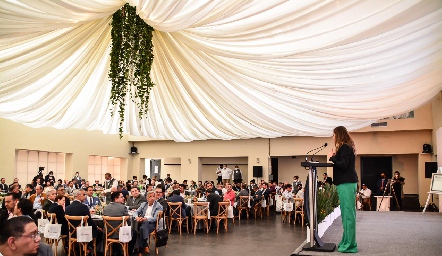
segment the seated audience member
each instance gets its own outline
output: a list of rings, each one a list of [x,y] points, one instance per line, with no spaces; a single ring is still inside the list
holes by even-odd
[[[139,187],[132,187],[130,193],[131,191],[131,196],[127,199],[126,206],[127,206],[129,210],[134,210],[138,209],[143,202],[146,202],[146,198],[145,197],[141,195]]]
[[[33,203],[33,208],[34,210],[38,210],[42,209],[47,196],[45,195],[47,194],[43,193],[43,189],[41,185],[37,185],[36,187],[35,185],[35,191],[36,193],[30,196],[29,200]]]
[[[22,194],[21,198],[25,198],[28,199],[32,196],[31,195],[35,194],[34,188],[32,184],[28,184],[25,186],[25,190],[22,193]]]
[[[77,190],[77,189],[73,191],[73,193],[74,199],[69,206],[67,206],[65,210],[65,214],[71,216],[87,216],[89,217],[87,221],[88,222],[88,226],[92,226],[92,233],[94,238],[97,238],[97,244],[101,243],[102,237],[102,229],[95,224],[91,217],[91,215],[89,209],[83,202],[85,200],[86,196],[84,191],[82,190]],[[79,225],[81,221],[72,221],[71,223],[75,226]]]
[[[256,203],[260,202],[260,201],[262,198],[262,191],[258,189],[258,186],[257,185],[253,185],[253,193],[252,193],[253,195],[251,201],[251,207],[253,208],[256,204]]]
[[[150,252],[148,245],[149,234],[156,228],[156,222],[158,215],[159,211],[163,210],[161,204],[156,201],[155,195],[155,191],[149,191],[146,196],[147,202],[142,203],[134,215],[136,220],[139,224],[139,230],[140,230],[138,238],[138,251],[141,256],[143,252],[148,253]],[[178,197],[180,197],[178,191]]]
[[[19,216],[6,221],[2,226],[0,230],[0,255],[7,256],[18,256],[33,255],[37,255],[39,249],[41,238],[39,234],[37,226],[31,218],[23,216]]]
[[[1,178],[0,181],[0,192],[3,192],[4,193],[8,192],[9,187],[6,183],[5,178]]]
[[[65,203],[66,197],[63,195],[57,195],[55,199],[55,201],[50,207],[48,211],[48,213],[56,213],[57,223],[62,225],[61,228],[61,235],[67,235],[68,233],[68,225],[67,221],[65,217]]]
[[[293,200],[292,185],[290,184],[286,184],[284,187],[284,192],[282,194],[283,200],[287,202],[293,202]]]
[[[372,191],[371,190],[367,188],[366,184],[362,184],[362,188],[359,192],[360,197],[361,195],[362,201],[362,206],[363,210],[370,210],[369,203],[370,203]]]
[[[265,181],[262,185],[262,194],[267,203],[269,203],[269,199],[270,199],[271,192],[268,186],[268,183],[266,182]]]
[[[167,200],[164,198],[165,190],[164,186],[160,184],[156,186],[155,190],[156,198],[157,202],[161,204],[163,208],[163,211],[167,217],[169,213],[168,208]]]
[[[48,190],[47,195],[47,200],[45,200],[44,204],[42,209],[46,211],[48,211],[51,205],[54,203],[56,195],[56,190],[53,188],[52,188]]]
[[[58,185],[56,189],[57,194],[55,195],[60,196],[64,196],[65,198],[64,207],[62,208],[66,208],[65,207],[70,205],[70,199],[67,195],[66,197],[65,188],[63,185]]]
[[[20,197],[18,193],[8,193],[4,198],[4,204],[5,208],[1,210],[0,215],[0,227],[4,226],[3,225],[6,221],[14,216],[14,210],[17,203],[20,198]]]
[[[223,200],[226,201],[230,201],[230,205],[233,206],[236,197],[231,184],[227,183],[226,188],[226,193],[224,193],[224,195]]]
[[[179,184],[180,196],[184,198],[185,198],[185,186],[187,185],[183,184]]]
[[[117,191],[111,193],[111,202],[104,207],[103,213],[105,216],[116,217],[129,216],[128,210],[124,203],[124,196],[121,192]],[[118,255],[123,255],[122,247],[117,244],[113,244],[114,252]],[[109,221],[110,225],[115,228],[123,222],[120,221]],[[115,232],[109,237],[116,239],[120,238],[119,237],[119,233]],[[135,239],[132,239],[133,242],[130,243],[130,247],[129,251],[132,251],[134,242],[137,240]],[[129,225],[131,224],[130,219],[131,218],[127,218],[127,224]],[[132,237],[135,238],[136,236],[133,231]]]
[[[206,192],[207,202],[209,202],[209,206],[210,216],[214,216],[218,215],[218,203],[221,202],[222,202],[222,198],[220,196],[210,189],[207,189]],[[216,229],[216,222],[213,222],[212,225],[212,229]]]
[[[73,181],[69,181],[68,186],[64,188],[67,190],[65,191],[67,194],[71,195],[76,188],[75,189],[74,183]]]
[[[15,206],[14,211],[14,215],[19,216],[25,216],[29,217],[34,220],[35,223],[37,221],[33,212],[33,205],[30,201],[29,199],[21,198]]]
[[[182,213],[181,213],[183,218],[185,218],[187,216],[189,217],[189,221],[191,224],[190,220],[191,212],[191,207],[186,205],[184,201],[184,198],[180,196],[180,190],[174,190],[171,197],[170,195],[167,199],[168,202],[172,202],[174,203],[181,202],[182,204],[182,210],[181,208]]]
[[[22,191],[20,191],[20,188],[17,182],[16,182],[9,187],[9,192],[11,193],[15,193],[19,194],[20,199],[22,195]]]
[[[83,200],[83,204],[87,205],[89,208],[90,209],[94,208],[97,204],[100,204],[100,201],[98,197],[94,197],[93,195],[94,191],[92,186],[88,186],[86,192],[86,196],[84,202]]]
[[[48,192],[50,189],[54,189],[54,185],[53,187],[54,184],[52,182],[48,181],[49,182],[45,182],[45,186],[43,190],[44,193],[48,194]]]
[[[94,190],[98,190],[97,189],[102,187],[102,184],[99,183],[99,180],[95,180],[95,183],[91,186],[93,186]]]
[[[242,188],[240,192],[236,195],[236,201],[239,202],[240,200],[240,196],[249,196],[249,192],[247,188],[247,186],[244,182],[244,184],[242,184]]]

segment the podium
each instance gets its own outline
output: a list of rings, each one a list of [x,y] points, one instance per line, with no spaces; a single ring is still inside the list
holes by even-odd
[[[316,168],[321,167],[331,167],[334,165],[331,163],[307,162],[301,162],[301,166],[304,167],[309,168],[309,173],[307,181],[307,185],[305,188],[304,199],[306,212],[307,214],[310,231],[310,243],[306,244],[303,249],[308,251],[312,251],[331,252],[335,250],[336,245],[333,243],[324,243],[321,239],[318,234],[317,211],[317,184],[316,180],[317,176],[317,172]]]
[[[376,207],[377,211],[390,211],[390,201],[392,197],[393,196],[374,196],[377,198],[377,202]],[[382,205],[381,203],[382,200]]]

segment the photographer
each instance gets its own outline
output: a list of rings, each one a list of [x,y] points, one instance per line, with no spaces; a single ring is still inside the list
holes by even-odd
[[[398,211],[402,209],[402,187],[405,183],[405,178],[401,177],[399,172],[397,171],[396,171],[392,180],[392,187],[394,191],[393,202],[393,209],[397,209],[396,208],[398,205],[399,207]],[[397,203],[396,201],[397,199]]]

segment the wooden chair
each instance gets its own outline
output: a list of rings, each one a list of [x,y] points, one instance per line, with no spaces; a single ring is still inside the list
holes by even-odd
[[[300,217],[300,221],[302,226],[304,226],[304,214],[305,216],[304,207],[304,199],[302,198],[295,198],[294,209],[295,218],[294,223],[296,223],[296,220],[299,214]]]
[[[371,201],[371,197],[366,199],[369,199],[367,200],[366,200],[362,198],[361,202],[362,204],[361,210],[365,211],[364,210],[364,207],[367,206],[368,206],[368,207],[370,211],[372,210]]]
[[[209,209],[209,203],[205,202],[196,202],[194,203],[193,214],[193,218],[194,226],[193,224],[194,234],[196,234],[196,228],[199,221],[203,221],[207,230],[207,234],[209,231],[208,215]]]
[[[65,244],[67,236],[68,235],[59,235],[61,236],[57,239],[53,239],[45,238],[45,242],[51,246],[55,244],[54,253],[55,256],[57,256],[58,252],[57,252],[59,241],[61,240],[63,245],[63,249],[65,248]],[[56,215],[55,213],[47,213],[47,216],[51,224],[58,224],[57,220]]]
[[[249,200],[249,196],[240,196],[239,199],[239,204],[237,205],[238,213],[238,219],[240,220],[241,215],[242,211],[245,211],[247,215],[247,220],[249,217],[249,212],[250,210],[248,206]]]
[[[292,211],[287,211],[285,208],[285,203],[292,203],[287,201],[288,200],[283,200],[283,209],[281,211],[281,216],[283,224],[288,218],[288,222],[290,225],[291,220],[291,216],[293,212],[294,208]]]
[[[253,208],[254,212],[255,220],[257,217],[257,215],[260,215],[262,219],[263,216],[261,204],[263,199],[262,197],[260,200],[256,202]]]
[[[155,251],[157,255],[159,254],[158,247],[156,247],[157,236],[157,232],[159,228],[159,224],[163,217],[163,211],[159,211],[157,217],[156,223],[156,227],[149,235],[149,242],[148,247],[151,248],[151,242],[154,241],[155,241]],[[163,228],[167,227],[165,226],[165,222],[163,225]],[[166,246],[167,248],[167,245]]]
[[[126,224],[130,216],[113,217],[107,216],[103,216],[104,228],[104,255],[106,256],[109,249],[111,256],[112,254],[112,245],[113,243],[120,244],[122,247],[124,256],[128,256],[129,255],[128,246],[129,243],[124,243],[119,241],[119,238],[112,238],[112,235],[117,234],[118,236],[119,232],[119,228]],[[115,223],[119,223],[117,226],[113,225]]]
[[[74,249],[74,243],[78,243],[84,254],[86,256],[88,243],[86,242],[77,242],[77,239],[75,234],[76,230],[76,228],[81,226],[81,221],[83,217],[83,226],[88,226],[88,222],[87,221],[89,217],[90,216],[73,216],[65,215],[65,217],[68,223],[68,239],[69,243],[68,248],[68,256],[70,256],[71,251]],[[93,239],[94,255],[98,255],[96,253],[96,240],[95,238]],[[78,225],[74,225],[73,226],[72,221],[79,221]],[[75,252],[74,250],[74,255],[76,255]]]
[[[171,230],[172,224],[174,220],[177,221],[178,225],[178,228],[181,236],[182,233],[182,225],[184,221],[186,221],[187,231],[189,234],[189,229],[188,218],[187,216],[185,217],[182,216],[182,203],[180,202],[175,203],[173,202],[168,202],[168,205],[170,210],[169,219],[170,217],[169,224],[169,233],[171,233]]]
[[[262,199],[266,202],[266,206],[261,208],[265,208],[261,210],[265,210],[267,216],[270,216],[270,199],[271,195],[267,196],[269,197]]]
[[[211,220],[212,220],[216,221],[217,225],[217,234],[219,231],[220,221],[223,220],[224,220],[224,227],[227,232],[228,228],[227,222],[228,221],[227,216],[227,209],[230,204],[231,203],[227,201],[223,201],[218,203],[218,215],[214,216],[211,216]],[[211,227],[211,224],[210,225]]]

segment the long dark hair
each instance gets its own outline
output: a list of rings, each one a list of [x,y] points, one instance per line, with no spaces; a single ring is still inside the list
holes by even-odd
[[[349,134],[347,130],[344,126],[339,126],[335,128],[334,128],[333,132],[336,151],[337,152],[342,145],[345,144],[350,145],[348,146],[352,147],[354,154],[356,155],[355,143]]]

